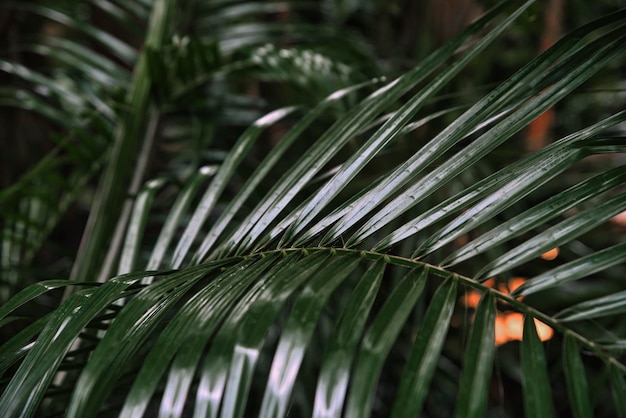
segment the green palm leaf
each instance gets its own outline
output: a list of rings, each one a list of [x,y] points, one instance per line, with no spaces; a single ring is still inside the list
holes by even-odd
[[[6,204],[33,200],[28,188],[36,173],[55,173],[64,163],[76,169],[73,182],[96,173],[83,159],[100,163],[106,150],[108,157],[80,250],[72,267],[71,280],[46,280],[30,285],[0,306],[0,326],[17,323],[38,298],[65,288],[66,296],[0,345],[0,364],[3,374],[0,416],[37,416],[45,411],[72,417],[108,415],[183,417],[384,416],[451,415],[483,418],[494,409],[493,394],[522,388],[520,404],[504,406],[512,416],[524,408],[526,416],[554,416],[563,405],[575,416],[623,414],[624,375],[622,315],[626,308],[623,286],[624,242],[585,243],[586,236],[626,209],[623,167],[607,166],[574,181],[565,175],[587,158],[626,152],[623,129],[626,113],[622,108],[568,133],[538,152],[501,162],[503,149],[512,149],[519,132],[543,112],[576,94],[581,85],[623,61],[625,10],[604,16],[576,29],[470,106],[437,107],[437,98],[476,57],[480,57],[534,2],[498,4],[447,44],[397,78],[367,80],[359,68],[306,48],[330,39],[347,46],[330,24],[317,31],[306,22],[282,24],[257,18],[285,11],[291,3],[187,2],[158,1],[92,2],[123,26],[139,19],[147,29],[139,53],[111,34],[58,10],[35,6],[18,6],[81,31],[108,51],[100,54],[72,40],[57,39],[31,48],[97,83],[91,91],[80,82],[70,88],[45,74],[2,60],[0,70],[18,75],[32,90],[34,109],[82,138],[96,137],[93,150],[66,139],[67,159],[48,158],[0,197]],[[254,83],[281,81],[295,91],[311,93],[301,101],[269,112],[251,111],[237,83],[254,73]],[[41,246],[50,227],[36,224],[43,215],[23,218],[16,209],[3,225],[3,271],[25,261],[21,256],[31,225],[38,233],[33,248]],[[181,170],[151,167],[150,152],[179,128],[177,144],[196,126],[202,151],[219,158],[192,157]],[[496,346],[497,320],[513,311],[524,316],[521,356]],[[501,284],[518,275],[533,277],[513,292],[483,283],[492,276]],[[550,268],[536,260],[543,252],[559,246],[566,261]],[[77,198],[61,191],[71,183],[57,175],[54,186],[44,193],[48,200]],[[410,136],[417,125],[435,126],[440,117],[451,119],[421,142]],[[459,307],[459,295],[477,291],[483,295],[478,306]],[[535,319],[554,329],[554,342],[543,346]],[[230,103],[229,111],[250,111],[236,122],[220,111]],[[615,402],[592,388],[597,384],[610,384]],[[556,376],[566,387],[567,399],[549,386]],[[607,368],[606,374],[591,373],[586,357]],[[8,88],[2,103],[15,105],[18,89]],[[290,11],[311,14],[315,4],[303,3]],[[77,117],[63,118],[80,104],[88,109]],[[54,94],[42,98],[33,96],[44,85]],[[507,376],[506,385],[493,377],[494,370]],[[278,47],[286,35],[296,46]],[[57,220],[67,205],[51,210]]]

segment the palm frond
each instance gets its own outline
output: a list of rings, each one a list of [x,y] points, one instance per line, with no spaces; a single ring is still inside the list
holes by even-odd
[[[284,10],[282,3],[215,2],[177,10],[172,2],[157,0],[106,9],[121,19],[132,9],[140,17],[151,7],[150,28],[127,85],[126,110],[114,115],[115,137],[82,249],[75,262],[72,280],[42,281],[22,290],[0,308],[2,326],[21,319],[20,313],[40,296],[64,287],[68,297],[0,346],[0,363],[5,380],[0,401],[0,416],[35,416],[43,411],[75,417],[111,414],[123,416],[295,416],[336,417],[446,415],[483,418],[496,402],[491,397],[503,359],[494,339],[500,314],[517,313],[523,334],[513,361],[512,388],[521,388],[520,405],[505,405],[512,417],[523,407],[525,416],[612,416],[623,411],[625,366],[623,356],[625,296],[623,285],[624,243],[616,239],[585,243],[586,233],[597,231],[626,208],[624,167],[604,166],[598,172],[572,180],[564,175],[586,158],[626,152],[623,130],[626,110],[613,111],[585,128],[574,130],[536,153],[503,157],[502,148],[513,147],[523,129],[540,114],[577,92],[581,85],[624,59],[626,10],[599,18],[573,31],[468,108],[434,109],[429,106],[459,73],[531,6],[532,0],[512,10],[508,1],[496,6],[450,42],[397,79],[368,80],[321,53],[311,60],[322,67],[304,67],[302,49],[259,46],[253,40],[276,41],[274,27],[245,22],[251,14]],[[144,181],[149,153],[140,146],[161,137],[169,115],[188,112],[180,98],[199,98],[196,116],[216,107],[201,99],[212,80],[260,65],[260,77],[280,78],[304,89],[321,89],[319,72],[326,68],[336,90],[307,109],[307,102],[279,108],[260,117],[233,141],[218,146],[229,149],[216,165],[192,167],[182,189],[166,195],[168,177]],[[413,127],[452,114],[456,118],[428,140],[410,138]],[[169,37],[188,24],[204,35],[224,38],[218,43],[181,37],[170,45]],[[555,247],[564,248],[560,266],[537,263],[538,256]],[[515,276],[531,277],[514,291],[486,283],[491,277],[502,283]],[[270,128],[280,128],[280,139],[263,155],[259,143]],[[460,307],[459,296],[478,291],[481,300],[475,308]],[[204,10],[220,9],[230,26],[213,31],[218,20]],[[554,330],[553,342],[541,344],[537,323]],[[246,46],[252,53],[238,60],[233,49]],[[611,386],[614,402],[607,391],[593,391],[595,385]],[[248,172],[243,168],[248,158],[258,160]],[[607,371],[589,376],[589,370],[600,365]],[[556,380],[562,390],[549,390]],[[29,74],[31,83],[43,80]]]

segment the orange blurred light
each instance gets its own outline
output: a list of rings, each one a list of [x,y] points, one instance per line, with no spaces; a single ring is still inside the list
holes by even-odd
[[[527,278],[519,277],[515,277],[511,279],[510,279],[508,283],[508,287],[509,293],[514,291],[523,284],[525,283],[526,279]]]
[[[490,288],[494,288],[495,286],[495,278],[492,277],[492,278],[487,279],[484,283],[483,281],[483,285]]]
[[[541,255],[541,258],[548,261],[553,260],[558,256],[559,252],[558,246],[546,252]]]
[[[537,331],[537,333],[541,341],[546,341],[552,338],[554,334],[554,333],[553,329],[549,326],[542,322],[537,319],[534,319],[535,326]]]
[[[523,314],[516,312],[497,312],[495,324],[495,345],[499,346],[511,341],[522,341],[523,333],[524,318]],[[527,278],[519,277],[514,277],[508,281],[507,285],[499,284],[497,289],[504,294],[509,294],[523,284]],[[461,302],[465,307],[475,308],[478,306],[481,296],[480,292],[473,290],[469,290],[462,298]],[[538,320],[534,319],[535,326],[539,337],[541,341],[546,341],[552,338],[554,333],[553,329],[549,326]],[[486,287],[495,288],[496,284],[495,278],[490,278],[483,283]],[[558,254],[558,247],[542,255],[542,259],[547,253],[553,253],[553,260]]]
[[[512,312],[507,314],[505,320],[506,327],[507,337],[509,341],[517,340],[521,341],[523,334],[523,325],[524,319],[521,313]]]
[[[478,305],[481,296],[478,292],[471,290],[473,291],[468,291],[464,296],[463,301],[462,299],[462,304],[467,307],[476,308]]]
[[[626,226],[626,211],[623,212],[615,216],[611,219],[612,222],[617,224],[621,226]]]
[[[503,314],[498,313],[496,317],[495,326],[495,342],[496,346],[498,346],[506,343],[509,341],[506,328],[506,320]]]
[[[497,313],[495,328],[495,342],[497,346],[504,344],[511,341],[521,341],[523,336],[523,331],[524,317],[521,313],[513,312],[507,313]],[[541,341],[546,341],[552,338],[554,333],[553,329],[539,320],[533,319],[537,330],[537,333]]]
[[[468,235],[464,235],[459,237],[455,240],[455,244],[460,247],[468,243],[469,241],[469,237]]]

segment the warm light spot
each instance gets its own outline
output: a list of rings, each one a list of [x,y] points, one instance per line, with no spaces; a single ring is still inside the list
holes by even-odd
[[[514,291],[523,284],[525,283],[526,279],[527,278],[519,277],[515,277],[511,279],[510,279],[508,283],[508,287],[509,293],[513,292]]]
[[[541,258],[548,261],[553,260],[558,256],[559,252],[558,246],[557,248],[554,248],[546,252],[541,255]]]
[[[507,283],[500,283],[497,288],[500,292],[506,295],[508,295],[523,284],[524,284],[527,279],[522,277],[515,277],[510,279]],[[493,285],[489,286],[493,288]]]
[[[615,216],[611,219],[612,222],[617,224],[621,226],[626,226],[626,211],[623,212]]]
[[[502,345],[508,342],[522,339],[523,331],[523,315],[519,313],[511,312],[509,313],[497,313],[495,327],[495,342],[497,346]]]
[[[463,301],[462,299],[462,304],[467,307],[476,308],[478,305],[481,296],[479,292],[473,291],[468,291],[464,296]]]
[[[466,307],[475,308],[477,307],[481,297],[481,293],[474,290],[471,290],[466,293],[462,299],[461,303]],[[482,283],[485,286],[491,288],[495,287],[495,278],[491,278]]]
[[[483,281],[483,285],[490,288],[494,288],[495,286],[495,278],[491,277],[493,278],[490,278],[484,282]]]
[[[507,334],[506,327],[506,318],[501,314],[496,315],[495,328],[495,344],[498,346],[504,344],[509,341]]]
[[[511,341],[521,341],[523,336],[524,317],[521,313],[513,312],[509,312],[507,313],[497,313],[495,325],[495,343],[499,346]],[[546,341],[552,338],[554,332],[552,328],[535,318],[534,321],[538,335],[541,341]]]
[[[546,341],[552,338],[554,334],[554,332],[552,328],[537,319],[534,319],[535,326],[537,331],[537,333],[541,341]]]
[[[521,313],[512,312],[507,314],[506,315],[505,321],[507,337],[509,341],[517,340],[521,341],[523,334],[523,326],[524,318]]]
[[[497,312],[495,323],[495,345],[499,346],[511,341],[521,341],[523,336],[524,320],[523,314],[516,312]],[[523,284],[527,278],[519,277],[514,277],[505,284],[498,284],[498,290],[505,294],[509,294]],[[541,341],[546,341],[552,338],[554,333],[553,329],[539,320],[534,319],[535,326],[539,337]],[[474,290],[469,290],[464,296],[461,301],[464,306],[475,309],[478,305],[482,294]],[[496,286],[495,278],[491,278],[483,283],[486,287],[493,288]],[[555,252],[554,257],[558,254],[558,249],[550,250]]]
[[[455,244],[459,247],[460,247],[468,243],[469,241],[469,239],[468,235],[464,235],[459,237],[455,240]]]

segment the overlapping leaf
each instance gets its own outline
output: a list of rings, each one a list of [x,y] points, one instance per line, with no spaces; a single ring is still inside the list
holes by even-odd
[[[537,318],[553,327],[563,342],[562,368],[572,415],[591,416],[594,395],[588,385],[582,349],[606,365],[620,413],[626,367],[597,335],[576,332],[573,325],[588,319],[618,318],[626,309],[625,292],[611,289],[583,300],[560,299],[558,309],[545,311],[523,298],[623,265],[624,243],[588,247],[586,253],[540,273],[511,295],[478,282],[497,274],[501,280],[550,248],[571,243],[626,209],[623,167],[612,168],[559,190],[553,197],[535,205],[515,207],[587,156],[626,152],[623,137],[613,133],[626,116],[621,110],[455,192],[436,194],[475,169],[548,107],[552,107],[623,54],[625,10],[606,16],[578,29],[493,90],[435,136],[372,177],[366,170],[400,144],[416,119],[430,121],[448,111],[420,114],[444,86],[531,5],[529,1],[514,10],[504,1],[414,69],[374,91],[350,109],[324,120],[347,96],[353,101],[374,83],[345,86],[302,115],[289,106],[263,116],[234,141],[218,166],[189,170],[195,173],[161,215],[156,241],[150,243],[152,204],[165,180],[149,180],[131,204],[124,202],[129,181],[140,191],[148,152],[135,164],[139,137],[148,145],[159,132],[163,100],[183,97],[208,85],[207,72],[194,77],[194,63],[189,63],[185,84],[175,94],[159,96],[156,70],[149,61],[186,19],[201,33],[220,36],[219,49],[228,56],[237,48],[276,39],[286,28],[245,21],[254,14],[281,11],[284,4],[213,2],[183,9],[190,15],[174,14],[174,2],[95,3],[123,23],[131,20],[129,12],[150,22],[145,48],[138,57],[125,47],[115,52],[119,60],[135,65],[126,100],[133,112],[106,115],[116,122],[115,144],[92,219],[93,231],[74,268],[78,281],[48,281],[28,287],[0,309],[5,326],[23,306],[52,289],[94,280],[99,271],[104,283],[79,290],[0,347],[0,363],[9,380],[0,399],[0,416],[36,416],[44,404],[56,406],[69,417],[96,416],[111,409],[125,417],[148,415],[158,409],[160,416],[288,416],[292,407],[304,415],[361,417],[371,415],[414,416],[423,411],[442,366],[458,371],[451,401],[457,417],[486,416],[496,360],[495,322],[506,308],[525,313],[520,369],[526,416],[553,416],[556,393],[549,392],[551,369],[534,325]],[[104,83],[118,66],[69,43],[63,52],[84,58],[78,68]],[[266,156],[256,154],[255,141],[289,114],[297,118]],[[483,291],[482,299],[464,323],[454,316],[459,286]],[[36,8],[37,12],[76,27],[110,48],[118,44],[107,35],[48,9]],[[249,179],[231,190],[248,159],[259,160]],[[52,81],[30,71],[18,71],[26,81],[53,85]],[[95,94],[75,97],[96,107],[107,105]],[[205,12],[222,9],[226,27]],[[275,168],[298,152],[284,175]],[[469,242],[455,250],[449,244],[469,234]],[[40,52],[73,61],[52,49],[39,48]],[[313,28],[304,25],[294,38],[305,37]],[[124,275],[109,279],[114,264]],[[612,345],[619,348],[624,336],[616,335]],[[107,245],[114,231],[120,244]],[[510,13],[499,22],[493,19],[506,10]],[[57,395],[67,385],[70,398]],[[473,271],[460,262],[476,261]],[[493,224],[495,215],[508,220]],[[42,114],[51,108],[42,101]]]

